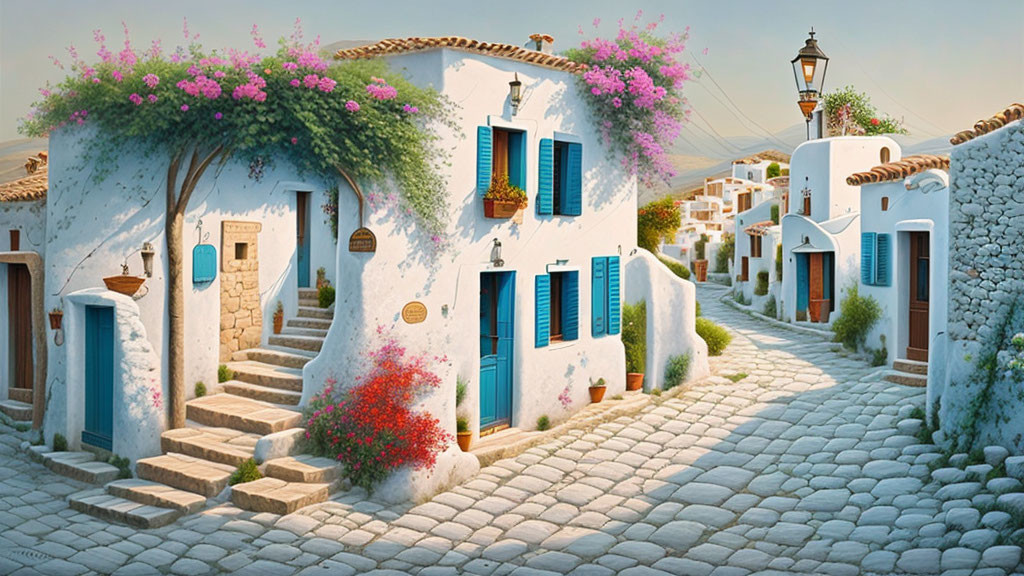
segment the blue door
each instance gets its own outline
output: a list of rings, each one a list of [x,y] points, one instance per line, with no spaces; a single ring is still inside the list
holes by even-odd
[[[809,306],[810,285],[809,280],[809,255],[805,253],[798,253],[796,256],[796,278],[797,302],[796,309],[798,312],[808,310]]]
[[[298,287],[307,289],[310,285],[310,213],[309,206],[310,192],[297,192],[297,265]]]
[[[513,370],[514,330],[514,307],[515,273],[511,272],[481,273],[480,307],[481,311],[480,356],[480,424],[481,431],[491,428],[510,425]]]
[[[82,434],[82,442],[90,445],[112,451],[114,359],[114,321],[113,308],[108,307],[86,306],[85,364],[85,425]]]

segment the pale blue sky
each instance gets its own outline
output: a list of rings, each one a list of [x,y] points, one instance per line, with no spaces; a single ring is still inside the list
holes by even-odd
[[[257,22],[268,40],[289,33],[295,17],[301,17],[308,37],[320,34],[325,42],[411,36],[457,35],[522,45],[533,31],[553,34],[557,51],[578,44],[580,24],[591,35],[593,18],[601,17],[603,33],[610,34],[618,17],[632,18],[640,8],[648,18],[664,13],[666,30],[691,29],[689,48],[740,110],[770,132],[777,132],[800,122],[790,62],[813,24],[823,49],[832,58],[825,89],[851,84],[869,93],[880,109],[905,119],[909,128],[921,138],[956,132],[1024,97],[1024,0],[764,0],[588,1],[518,0],[511,2],[472,0],[394,1],[302,1],[176,0],[172,2],[112,0],[0,0],[0,140],[16,138],[17,119],[27,112],[41,85],[59,80],[62,74],[48,62],[48,54],[66,59],[65,47],[72,43],[84,54],[95,54],[91,31],[101,27],[114,47],[120,43],[122,19],[128,22],[134,42],[147,46],[153,37],[161,37],[166,50],[180,43],[183,16],[206,47],[250,46],[249,29]],[[692,105],[724,136],[764,136],[761,129],[740,118],[708,78],[686,87]]]

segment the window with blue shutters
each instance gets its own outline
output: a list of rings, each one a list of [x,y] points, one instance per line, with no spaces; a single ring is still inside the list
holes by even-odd
[[[488,126],[479,126],[477,136],[477,192],[479,196],[483,196],[487,191],[490,185],[492,178],[493,161],[492,154],[492,129]]]
[[[566,341],[577,340],[579,336],[579,273],[574,271],[558,273],[561,278],[561,329],[562,339]]]
[[[890,269],[891,253],[891,236],[888,234],[878,234],[877,238],[875,256],[876,260],[875,273],[875,284],[881,286],[889,286],[891,283]]]
[[[552,139],[540,139],[540,145],[538,159],[538,171],[539,175],[538,190],[537,213],[543,215],[549,215],[553,214],[554,193],[554,183],[555,179],[554,170],[554,143]]]
[[[582,144],[565,142],[542,138],[540,146],[538,209],[538,214],[547,214],[577,216],[582,214]]]
[[[620,260],[620,256],[612,256],[608,258],[607,271],[608,269],[608,294],[607,301],[608,311],[607,315],[608,321],[608,334],[619,334],[621,330],[621,319]]]
[[[870,232],[864,232],[861,239],[861,281],[862,285],[891,286],[892,238],[890,234]]]
[[[579,336],[579,273],[575,271],[565,271],[536,276],[536,347],[542,347],[551,342],[577,340]]]
[[[620,278],[620,260],[618,256],[610,257],[593,257],[592,262],[592,335],[596,337],[605,334],[620,334],[621,326]]]
[[[861,283],[865,285],[873,285],[875,282],[876,269],[875,260],[875,251],[877,234],[873,232],[864,232],[861,236]]]
[[[548,345],[550,340],[550,276],[546,274],[541,275],[537,275],[535,281],[535,347],[544,347]]]

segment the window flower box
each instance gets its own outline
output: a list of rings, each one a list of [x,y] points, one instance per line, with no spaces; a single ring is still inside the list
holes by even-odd
[[[519,210],[524,208],[529,204],[525,191],[509,183],[507,178],[499,179],[495,177],[483,198],[484,206],[484,214],[486,218],[505,219],[513,217]]]
[[[501,219],[505,219],[513,217],[522,207],[518,202],[512,201],[488,199],[484,198],[484,210],[486,218]]]

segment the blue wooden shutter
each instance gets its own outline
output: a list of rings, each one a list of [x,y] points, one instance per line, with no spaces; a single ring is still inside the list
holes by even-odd
[[[535,347],[544,347],[548,345],[550,338],[550,276],[546,275],[536,275],[535,288]]]
[[[798,253],[796,256],[796,271],[797,293],[797,304],[796,311],[802,311],[807,310],[809,305],[809,255],[805,253]]]
[[[875,282],[875,251],[877,234],[873,232],[863,232],[861,242],[861,283],[865,285],[873,285]]]
[[[540,140],[539,156],[538,160],[539,180],[537,210],[537,214],[550,215],[553,213],[553,188],[554,166],[554,153],[553,140],[545,138]]]
[[[578,143],[571,143],[567,145],[568,151],[566,186],[566,191],[563,192],[564,200],[564,214],[569,215],[577,216],[582,214],[582,145]]]
[[[487,191],[491,183],[493,166],[492,155],[492,129],[488,126],[478,126],[477,166],[477,191],[478,195],[483,196]]]
[[[608,309],[607,316],[608,334],[619,334],[621,329],[620,275],[620,260],[619,256],[612,256],[607,259],[608,292],[607,301]]]
[[[592,259],[592,336],[596,337],[604,334],[608,331],[607,320],[608,303],[607,300],[608,293],[607,272],[607,258],[603,257],[596,257]]]
[[[211,282],[216,278],[217,272],[217,262],[216,249],[213,245],[205,244],[199,244],[194,247],[193,252],[193,283],[196,284]]]
[[[888,234],[877,234],[877,247],[875,255],[876,261],[876,269],[875,284],[882,286],[890,286],[891,282],[890,277],[891,243],[891,236]]]
[[[562,290],[562,332],[564,340],[577,340],[579,336],[579,273],[574,271],[563,273]]]

